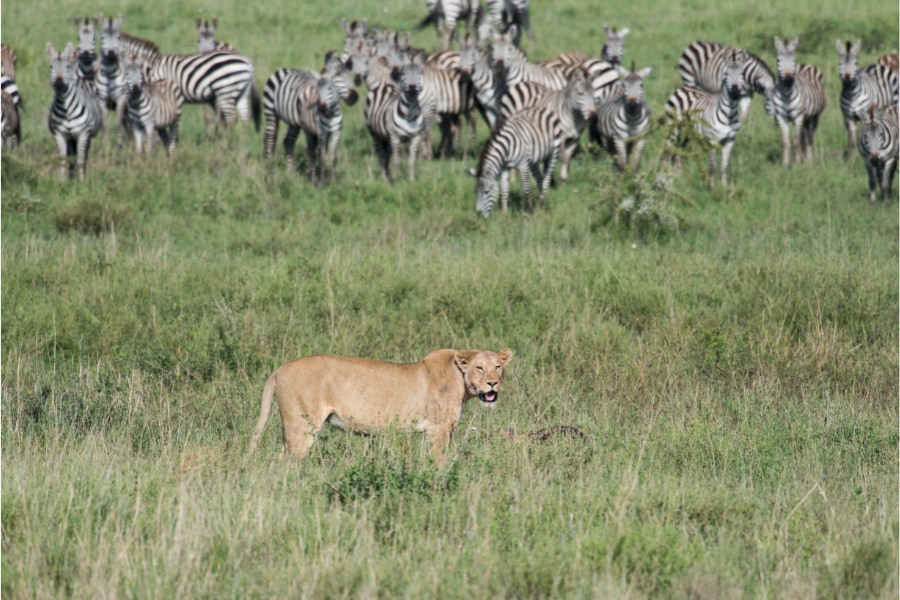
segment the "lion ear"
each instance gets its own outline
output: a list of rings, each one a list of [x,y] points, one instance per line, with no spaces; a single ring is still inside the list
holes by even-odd
[[[506,348],[498,353],[500,358],[501,364],[504,368],[508,364],[511,359],[513,354],[510,348]]]
[[[477,356],[478,352],[477,350],[457,350],[454,357],[454,362],[460,370],[465,371],[472,360]]]

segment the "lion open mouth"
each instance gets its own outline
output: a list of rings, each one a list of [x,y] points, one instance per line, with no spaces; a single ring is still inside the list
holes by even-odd
[[[490,391],[479,394],[479,399],[482,404],[486,406],[493,407],[497,400],[498,396],[498,391]]]

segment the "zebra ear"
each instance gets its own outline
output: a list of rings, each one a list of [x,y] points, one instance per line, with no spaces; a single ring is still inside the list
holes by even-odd
[[[788,46],[788,47],[791,51],[795,50],[799,42],[799,38],[798,37],[794,37],[790,42]]]
[[[858,55],[861,48],[861,42],[860,40],[856,40],[853,44],[851,48],[851,53],[855,55]]]
[[[57,54],[51,42],[48,41],[45,47],[45,49],[47,53],[50,57],[51,59],[55,58],[56,54]]]
[[[624,38],[630,31],[631,30],[627,27],[623,27],[619,32],[619,36],[620,38]]]
[[[621,66],[622,65],[618,65],[617,64],[616,69],[618,73],[621,78],[626,78],[631,72],[627,69]]]
[[[836,39],[836,46],[837,50],[840,54],[844,54],[845,49],[845,45],[843,43],[840,39]]]
[[[213,18],[211,22],[212,24],[213,29],[217,29],[218,27],[218,20],[217,18]]]
[[[506,34],[509,38],[509,39],[513,40],[517,38],[518,34],[518,26],[516,25],[511,25]]]
[[[774,44],[776,49],[779,53],[783,53],[785,50],[784,44],[780,38],[776,36],[775,38],[774,36]]]
[[[642,79],[644,79],[652,72],[653,68],[651,67],[646,67],[635,73]]]
[[[195,20],[195,26],[197,30],[200,30],[202,27],[202,20],[198,18],[198,19]]]

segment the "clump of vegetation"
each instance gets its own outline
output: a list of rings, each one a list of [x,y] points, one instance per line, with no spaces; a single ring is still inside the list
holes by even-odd
[[[129,207],[123,204],[112,202],[91,195],[87,196],[76,197],[56,207],[53,212],[53,220],[57,230],[63,233],[70,231],[75,231],[82,234],[99,235],[113,231],[120,231],[130,223],[131,216]]]

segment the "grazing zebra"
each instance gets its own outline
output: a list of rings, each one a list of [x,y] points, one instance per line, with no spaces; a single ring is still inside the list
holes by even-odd
[[[790,165],[791,144],[789,126],[792,122],[794,126],[794,150],[797,161],[811,160],[813,139],[820,115],[826,106],[826,99],[822,72],[813,65],[795,64],[795,49],[799,40],[795,38],[786,45],[780,38],[774,37],[776,51],[777,81],[772,99],[776,122],[781,130],[784,167]]]
[[[358,98],[356,90],[352,88],[343,63],[334,51],[326,54],[325,66],[320,74],[285,68],[275,72],[266,82],[263,95],[263,111],[265,120],[264,157],[270,159],[274,151],[279,124],[282,119],[289,128],[284,141],[287,169],[292,172],[294,147],[301,128],[307,132],[307,169],[311,178],[315,178],[317,169],[315,147],[321,136],[320,152],[327,152],[327,156],[319,154],[319,170],[328,166],[331,180],[335,181],[336,149],[342,131],[343,113],[337,100],[342,98],[348,105],[354,104]],[[319,78],[324,78],[327,82],[320,85]]]
[[[619,66],[622,62],[624,47],[624,37],[630,32],[629,28],[625,27],[620,30],[615,26],[611,28],[604,24],[604,33],[606,38],[606,42],[603,47],[601,56],[603,60],[615,66]]]
[[[530,21],[530,0],[486,0],[486,7],[492,24],[497,31],[503,34],[511,32],[513,43],[518,47],[521,41],[521,32],[527,31],[533,50],[538,46]]]
[[[740,112],[742,121],[746,122],[750,109],[753,93],[762,94],[766,99],[770,98],[775,86],[775,77],[768,65],[759,57],[739,48],[710,41],[698,41],[689,45],[682,54],[679,60],[679,70],[685,87],[696,87],[711,93],[720,92],[723,73],[730,60],[731,53],[736,50],[744,56],[744,84],[741,91]],[[773,117],[771,105],[767,99],[765,106],[767,114]]]
[[[67,170],[72,173],[75,166],[70,163],[69,157],[75,155],[80,179],[84,179],[86,172],[86,166],[91,140],[100,129],[102,122],[102,114],[98,100],[93,90],[76,76],[76,68],[75,63],[77,59],[73,45],[69,43],[61,54],[56,52],[51,43],[47,42],[46,50],[51,59],[50,72],[50,84],[54,91],[54,98],[48,117],[48,127],[56,142],[61,159],[61,176],[65,178]]]
[[[739,50],[733,48],[729,61],[724,70],[719,92],[711,93],[696,87],[680,87],[669,98],[666,105],[666,112],[670,121],[682,121],[687,116],[691,117],[696,130],[714,144],[710,150],[709,162],[710,190],[714,187],[716,164],[716,145],[721,146],[721,179],[723,185],[727,185],[727,168],[734,141],[741,125],[739,103],[746,84],[744,77],[744,68],[747,60]]]
[[[211,21],[207,20],[196,19],[195,23],[198,35],[198,52],[201,53],[215,51],[235,51],[235,48],[229,43],[216,40],[216,30],[218,26],[218,19],[214,17]]]
[[[857,141],[858,149],[864,160],[869,180],[869,198],[871,206],[876,204],[875,186],[881,187],[882,202],[887,203],[891,197],[892,181],[897,169],[900,126],[898,119],[898,109],[896,105],[871,107],[861,117],[862,122]]]
[[[0,107],[2,107],[2,122],[0,122],[0,135],[2,135],[3,145],[11,149],[17,146],[21,136],[20,124],[18,112],[18,107],[10,94],[4,91],[0,92]]]
[[[167,156],[171,156],[175,148],[178,135],[178,126],[184,99],[179,88],[174,82],[164,79],[149,81],[145,79],[143,59],[135,56],[125,64],[125,76],[128,93],[127,100],[127,115],[131,130],[135,138],[137,154],[141,154],[145,148],[148,155],[152,152],[154,133],[158,133],[166,149]]]
[[[496,129],[500,119],[500,106],[501,100],[506,91],[506,80],[498,75],[490,61],[490,56],[477,45],[475,36],[467,33],[460,42],[460,72],[472,82],[475,98],[475,105],[486,121],[492,132]]]
[[[882,65],[886,67],[892,71],[896,73],[900,70],[900,56],[897,52],[886,54],[881,56],[877,59],[876,64]]]
[[[631,171],[638,169],[650,124],[651,112],[645,101],[644,90],[644,80],[653,69],[649,67],[635,72],[633,63],[631,72],[619,66],[619,72],[623,78],[617,94],[599,106],[597,112],[596,126],[591,137],[609,152],[617,156],[617,166],[620,171],[624,171],[628,165],[628,159],[631,155]]]
[[[565,88],[568,79],[565,73],[558,69],[528,62],[526,56],[514,42],[519,28],[513,24],[506,33],[499,33],[494,37],[492,54],[493,62],[503,75],[507,86],[511,87],[522,81],[531,81],[552,89],[559,90]]]
[[[214,51],[187,55],[161,54],[153,56],[145,61],[150,79],[166,79],[178,84],[186,103],[202,103],[211,105],[215,110],[217,130],[220,120],[231,126],[238,117],[244,124],[249,123],[251,112],[257,132],[260,122],[260,96],[253,77],[254,73],[253,64],[247,56],[234,52]],[[209,139],[208,121],[206,122],[206,134]]]
[[[449,48],[451,39],[454,39],[457,21],[461,19],[465,19],[467,31],[476,31],[481,22],[483,11],[480,0],[425,0],[429,15],[418,24],[418,29],[423,29],[430,24],[434,25],[442,48]]]
[[[579,137],[589,121],[593,121],[596,111],[590,86],[584,70],[576,69],[572,74],[566,87],[562,90],[551,90],[533,82],[522,82],[510,88],[502,100],[501,115],[505,122],[517,113],[534,108],[543,108],[554,114],[558,119],[562,128],[559,152],[560,170],[560,180],[565,183],[568,179],[568,168],[577,147]]]
[[[860,41],[844,43],[837,39],[836,46],[840,55],[839,64],[839,71],[842,87],[840,98],[840,105],[848,135],[848,149],[852,150],[855,144],[856,124],[871,105],[896,105],[900,96],[898,92],[898,74],[889,67],[882,64],[871,65],[861,70],[858,61],[858,55],[861,45]]]
[[[509,183],[509,171],[514,168],[520,171],[523,193],[528,210],[534,209],[531,192],[530,178],[532,174],[538,183],[540,207],[543,207],[552,177],[552,170],[558,158],[563,136],[563,127],[559,117],[545,107],[536,107],[517,113],[507,120],[489,138],[481,154],[476,172],[476,211],[489,218],[499,194],[502,210],[506,211],[508,207]],[[541,174],[541,164],[545,169]]]
[[[396,159],[400,143],[409,140],[409,172],[411,181],[415,179],[415,166],[417,150],[424,133],[425,123],[424,111],[419,101],[419,94],[422,87],[422,74],[423,58],[422,54],[416,54],[411,62],[393,71],[393,78],[397,84],[384,84],[374,89],[370,87],[365,106],[365,119],[380,161],[383,176],[393,185],[393,179],[390,171],[391,165]],[[384,61],[384,57],[377,60]]]

